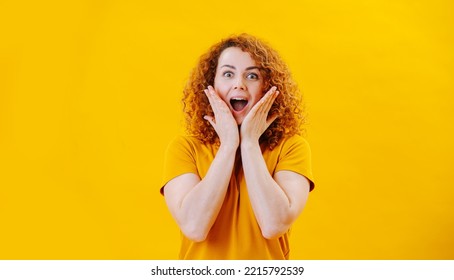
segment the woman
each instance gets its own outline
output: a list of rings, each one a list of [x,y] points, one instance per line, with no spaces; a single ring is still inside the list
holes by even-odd
[[[184,90],[183,100],[187,126],[188,136],[177,137],[169,146],[167,150],[163,185],[161,189],[169,209],[183,234],[179,259],[289,259],[288,235],[291,226],[303,209],[310,191],[313,187],[309,147],[306,141],[299,135],[304,118],[300,106],[300,95],[287,67],[276,52],[267,45],[253,36],[243,34],[227,38],[215,45],[202,57],[192,73]]]

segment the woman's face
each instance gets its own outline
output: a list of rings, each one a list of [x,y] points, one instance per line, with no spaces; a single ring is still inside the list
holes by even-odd
[[[248,52],[243,52],[239,47],[229,47],[222,52],[219,58],[214,83],[214,87],[220,97],[229,107],[238,125],[240,125],[253,106],[260,100],[263,95],[263,87],[264,83],[262,74],[260,73],[259,68]]]

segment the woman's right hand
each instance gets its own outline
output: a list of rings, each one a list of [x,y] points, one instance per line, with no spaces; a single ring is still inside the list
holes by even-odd
[[[239,136],[239,132],[237,123],[230,110],[226,103],[221,99],[215,90],[212,86],[208,86],[204,91],[208,99],[214,113],[214,117],[206,115],[204,118],[206,120],[212,125],[216,132],[219,138],[222,145],[226,145],[232,148],[236,149],[239,145],[240,140]]]

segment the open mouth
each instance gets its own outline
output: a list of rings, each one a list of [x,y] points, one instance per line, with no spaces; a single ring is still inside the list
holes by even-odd
[[[243,98],[233,98],[230,100],[230,104],[231,104],[234,111],[239,112],[243,110],[247,105],[249,101]]]

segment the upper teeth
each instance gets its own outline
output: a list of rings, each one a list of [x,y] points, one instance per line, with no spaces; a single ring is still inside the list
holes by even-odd
[[[232,98],[232,100],[240,101],[243,100],[247,100],[244,98]]]

